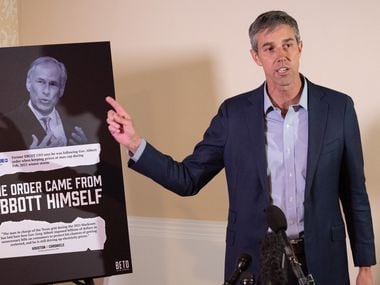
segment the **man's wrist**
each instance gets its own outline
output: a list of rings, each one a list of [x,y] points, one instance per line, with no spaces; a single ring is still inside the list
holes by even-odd
[[[140,147],[142,140],[139,136],[138,138],[137,138],[130,143],[127,148],[128,148],[129,152],[133,154],[131,155],[135,154],[139,147]]]
[[[133,154],[129,149],[129,155],[131,159],[135,162],[137,162],[143,153],[146,147],[146,143],[145,139],[139,139],[141,140],[139,146]]]
[[[363,266],[359,267],[359,272],[370,272],[371,270],[371,266]]]

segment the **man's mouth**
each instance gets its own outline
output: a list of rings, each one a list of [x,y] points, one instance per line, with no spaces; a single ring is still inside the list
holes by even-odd
[[[278,69],[277,68],[277,72],[280,74],[284,74],[288,72],[287,71],[290,69],[286,67],[282,67]]]
[[[45,99],[40,99],[40,103],[45,104],[49,104],[50,101]]]

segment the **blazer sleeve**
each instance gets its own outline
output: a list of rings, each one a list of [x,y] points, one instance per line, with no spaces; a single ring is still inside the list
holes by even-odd
[[[345,113],[344,130],[344,147],[341,173],[340,196],[344,212],[353,255],[353,259],[355,266],[368,266],[376,264],[374,237],[370,206],[365,184],[364,167],[360,133],[357,119],[352,99],[348,97]]]

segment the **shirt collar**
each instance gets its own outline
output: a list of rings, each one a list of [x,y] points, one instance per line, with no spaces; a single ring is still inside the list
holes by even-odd
[[[308,84],[306,79],[301,74],[301,79],[303,82],[303,90],[302,88],[300,99],[298,104],[294,104],[297,105],[298,105],[303,108],[307,111],[308,107]],[[267,91],[267,84],[265,81],[264,86],[264,113],[265,115],[271,111],[275,109],[270,99],[269,95]]]

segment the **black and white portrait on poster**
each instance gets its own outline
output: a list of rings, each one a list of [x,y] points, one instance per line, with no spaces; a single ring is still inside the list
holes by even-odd
[[[25,284],[48,283],[92,278],[132,272],[132,268],[121,163],[120,149],[109,134],[105,121],[107,106],[103,98],[114,95],[112,63],[109,42],[87,43],[1,48],[0,53],[2,83],[0,88],[0,272],[5,284]]]

